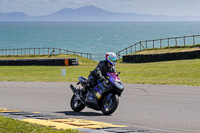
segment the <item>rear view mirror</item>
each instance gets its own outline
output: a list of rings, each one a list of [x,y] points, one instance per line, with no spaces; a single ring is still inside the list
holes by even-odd
[[[120,75],[120,71],[118,71],[117,74],[117,76]]]

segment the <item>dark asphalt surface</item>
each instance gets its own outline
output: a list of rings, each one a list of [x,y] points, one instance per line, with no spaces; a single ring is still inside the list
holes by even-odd
[[[37,112],[50,114],[60,116],[65,116],[72,118],[78,118],[83,119],[94,120],[116,124],[126,125],[132,127],[143,127],[149,129],[161,131],[171,132],[190,133],[196,133],[200,131],[200,87],[190,86],[180,86],[158,85],[125,84],[125,90],[120,99],[119,105],[116,111],[112,115],[108,116],[104,116],[101,112],[95,111],[91,109],[85,108],[82,112],[78,113],[73,112],[70,107],[70,101],[72,94],[71,90],[69,87],[70,83],[56,82],[0,82],[0,108],[17,109],[23,111]]]

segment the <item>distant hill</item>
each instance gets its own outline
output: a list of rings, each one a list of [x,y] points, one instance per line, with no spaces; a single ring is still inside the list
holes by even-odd
[[[10,13],[0,13],[0,21],[26,21],[30,19],[30,17],[24,13],[20,12],[14,12]]]
[[[75,9],[67,8],[62,9],[55,13],[49,15],[34,17],[30,17],[27,15],[23,13],[18,12],[10,13],[0,13],[0,21],[200,21],[200,16],[193,17],[187,16],[176,17],[172,16],[158,15],[142,14],[128,13],[120,13],[107,11],[103,9],[93,6],[86,6]]]

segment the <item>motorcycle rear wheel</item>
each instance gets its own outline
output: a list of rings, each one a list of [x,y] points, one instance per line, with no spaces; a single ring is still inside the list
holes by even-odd
[[[118,95],[115,94],[114,96],[113,94],[109,101],[106,100],[106,96],[105,96],[101,105],[101,109],[103,114],[105,115],[109,115],[113,113],[117,108],[119,103],[119,99]]]
[[[85,107],[86,106],[82,103],[81,102],[76,95],[73,95],[71,99],[71,100],[70,104],[73,111],[78,112],[82,111]]]

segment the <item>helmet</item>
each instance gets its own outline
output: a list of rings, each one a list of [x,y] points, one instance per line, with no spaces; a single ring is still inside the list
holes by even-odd
[[[115,65],[117,61],[117,57],[115,53],[111,52],[107,52],[109,53],[106,53],[105,59],[112,65]]]

